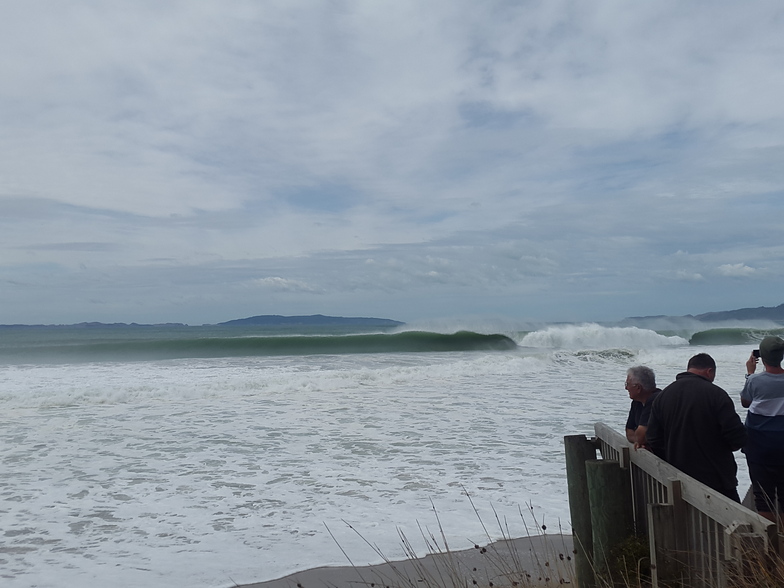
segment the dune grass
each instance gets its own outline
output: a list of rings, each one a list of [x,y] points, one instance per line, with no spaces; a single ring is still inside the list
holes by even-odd
[[[533,523],[528,523],[522,509],[518,509],[524,532],[516,537],[511,531],[509,521],[503,519],[493,510],[498,532],[492,535],[479,515],[471,497],[464,489],[475,515],[482,525],[485,545],[475,544],[472,550],[455,551],[450,546],[436,508],[431,502],[437,528],[435,533],[418,523],[418,530],[424,542],[424,550],[417,551],[409,537],[399,528],[398,533],[406,558],[405,562],[393,561],[348,522],[343,522],[354,532],[389,566],[390,575],[370,577],[365,569],[363,584],[375,588],[522,588],[546,585],[575,585],[572,548],[566,542],[563,529],[558,524],[558,534],[546,535],[547,527],[536,520],[531,504],[526,506]],[[363,573],[328,530],[349,562],[359,575]]]
[[[450,546],[436,508],[432,505],[437,531],[433,532],[418,523],[418,528],[425,547],[417,551],[404,532],[398,528],[398,533],[406,558],[405,562],[393,561],[351,525],[346,523],[388,566],[390,573],[384,576],[368,576],[362,578],[362,584],[371,588],[531,588],[540,586],[577,585],[574,568],[574,551],[564,538],[564,531],[559,521],[557,534],[547,534],[547,527],[537,521],[531,504],[527,505],[527,517],[522,509],[518,509],[524,533],[513,534],[509,522],[494,510],[496,532],[492,535],[479,515],[470,495],[465,492],[475,516],[479,518],[487,545],[475,544],[473,551],[455,551]],[[613,551],[604,569],[607,573],[593,578],[596,588],[647,588],[651,586],[651,565],[647,538],[631,537]],[[726,588],[784,588],[784,559],[777,554],[761,552],[752,545],[742,551],[741,564],[727,562],[725,569]],[[666,586],[686,588],[691,585],[690,580],[685,579]],[[361,576],[361,571],[341,548],[348,561]]]

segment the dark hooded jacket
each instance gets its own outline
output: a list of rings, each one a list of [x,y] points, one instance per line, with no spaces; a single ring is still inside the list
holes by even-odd
[[[654,453],[683,472],[723,494],[737,500],[737,465],[732,453],[745,445],[747,433],[731,399],[725,391],[700,375],[688,371],[677,375],[676,380],[662,391],[653,402],[647,432],[647,440]]]

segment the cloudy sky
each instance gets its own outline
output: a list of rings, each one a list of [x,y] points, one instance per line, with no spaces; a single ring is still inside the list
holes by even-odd
[[[695,313],[784,303],[784,5],[779,1],[632,1],[318,0],[89,1],[31,0],[1,4],[0,22],[0,323],[163,322],[210,323],[259,314],[320,314],[387,317],[405,321],[463,317],[506,317],[522,320],[612,320],[638,315]]]

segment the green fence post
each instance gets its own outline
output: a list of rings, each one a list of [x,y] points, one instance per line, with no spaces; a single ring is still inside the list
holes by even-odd
[[[628,470],[621,469],[618,461],[610,460],[595,460],[586,462],[586,469],[593,538],[593,563],[596,575],[606,579],[612,550],[618,545],[634,535],[634,525],[631,489],[631,482]]]
[[[586,470],[586,461],[596,459],[596,446],[583,435],[564,436],[565,455],[568,493],[571,521],[574,538],[575,560],[575,572],[579,588],[591,588],[595,587],[595,581],[592,561],[593,557],[593,539]]]

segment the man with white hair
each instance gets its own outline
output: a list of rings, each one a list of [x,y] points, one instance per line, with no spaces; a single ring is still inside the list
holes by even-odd
[[[635,366],[627,370],[625,387],[632,401],[626,425],[626,436],[628,441],[635,444],[635,448],[646,447],[646,434],[651,407],[653,401],[660,391],[656,386],[654,373],[652,369],[646,366]]]

